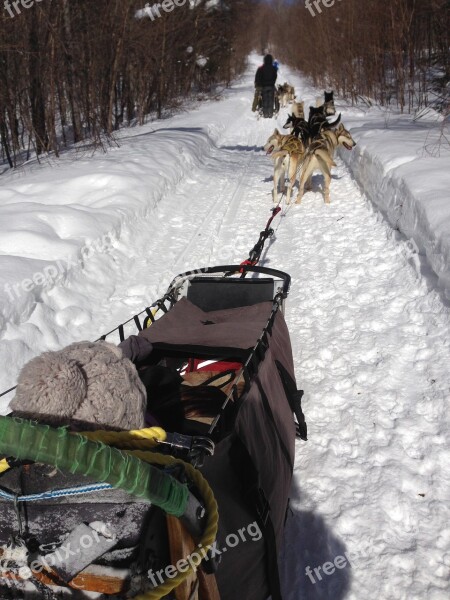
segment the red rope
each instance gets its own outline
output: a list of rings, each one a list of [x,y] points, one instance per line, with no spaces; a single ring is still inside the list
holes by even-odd
[[[272,215],[270,219],[268,221],[266,226],[266,230],[269,228],[271,223],[277,214],[281,211],[281,207],[279,206],[275,207],[277,208],[272,209]]]
[[[240,263],[241,267],[248,266],[255,266],[258,264],[259,260],[263,247],[265,241],[270,234],[269,233],[270,226],[273,220],[276,216],[281,210],[280,205],[272,209],[272,215],[268,221],[266,225],[265,230],[260,234],[260,238],[256,246],[252,250],[249,258]],[[253,261],[251,258],[252,253],[257,251],[259,252],[255,259]],[[244,270],[245,269],[241,268],[239,273],[243,274]]]

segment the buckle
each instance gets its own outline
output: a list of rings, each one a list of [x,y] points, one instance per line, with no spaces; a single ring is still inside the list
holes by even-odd
[[[213,456],[215,449],[215,444],[210,438],[203,436],[191,436],[185,435],[175,432],[169,432],[165,441],[157,441],[159,445],[166,447],[169,453],[174,455],[181,454],[188,455],[198,466],[201,466],[203,459],[206,455]]]

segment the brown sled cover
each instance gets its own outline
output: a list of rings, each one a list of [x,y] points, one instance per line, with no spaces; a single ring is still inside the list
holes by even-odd
[[[258,483],[270,505],[270,515],[275,531],[277,551],[279,551],[292,476],[296,430],[288,395],[295,387],[295,380],[292,353],[289,335],[283,315],[277,311],[269,336],[267,349],[248,390],[241,398],[233,431],[217,444],[214,456],[207,459],[202,471],[209,481],[218,500],[220,519],[218,548],[222,550],[221,561],[216,575],[222,600],[264,600],[270,595],[266,565],[267,556],[263,538],[259,541],[240,541],[233,549],[227,545],[227,537],[254,522],[257,518],[254,503],[250,497],[248,468],[245,463],[245,454],[249,454],[258,478]],[[183,298],[166,314],[149,328],[141,332],[157,349],[168,351],[182,347],[204,355],[215,355],[237,358],[244,361],[257,342],[271,314],[272,302],[266,302],[249,306],[210,312],[205,312]]]

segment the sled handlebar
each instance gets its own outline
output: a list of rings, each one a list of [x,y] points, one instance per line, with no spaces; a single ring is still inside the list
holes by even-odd
[[[223,265],[212,267],[207,267],[185,272],[178,275],[173,279],[169,286],[169,291],[180,286],[187,280],[200,274],[225,273],[233,273],[242,274],[242,272],[253,272],[271,276],[278,279],[282,280],[283,283],[281,293],[282,298],[285,299],[288,295],[290,287],[291,281],[290,275],[280,270],[264,267],[243,264],[239,265]]]
[[[130,494],[144,499],[160,507],[169,514],[179,517],[184,514],[188,505],[190,492],[186,486],[165,472],[127,453],[98,442],[91,441],[79,434],[71,434],[65,427],[55,428],[24,419],[0,416],[0,454],[19,459],[45,463],[74,474],[80,474],[90,477],[95,481],[108,483],[115,488],[120,488]]]

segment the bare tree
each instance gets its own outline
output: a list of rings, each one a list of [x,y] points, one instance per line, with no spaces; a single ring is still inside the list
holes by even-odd
[[[246,58],[253,44],[248,32],[253,26],[252,16],[257,12],[258,4],[252,0],[223,0],[213,3],[201,0],[192,6],[188,3],[169,12],[160,11],[160,17],[136,19],[137,11],[143,8],[144,0],[76,0],[49,0],[35,5],[11,19],[5,12],[0,18],[0,144],[3,159],[12,167],[34,150],[37,155],[50,151],[57,153],[61,147],[87,138],[98,144],[121,126],[137,121],[143,123],[147,114],[161,116],[166,108],[179,104],[189,95],[208,91],[218,84],[226,85],[245,68]]]
[[[309,75],[316,85],[332,86],[355,102],[375,100],[383,104],[397,103],[402,111],[416,109],[431,103],[440,110],[448,103],[448,86],[450,79],[450,0],[346,0],[326,8],[322,4],[322,12],[312,15],[302,0],[286,3],[281,11],[279,4],[271,8],[272,41],[285,61]]]

